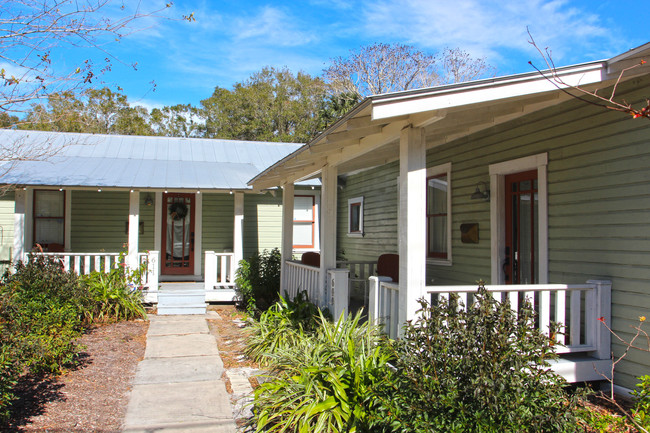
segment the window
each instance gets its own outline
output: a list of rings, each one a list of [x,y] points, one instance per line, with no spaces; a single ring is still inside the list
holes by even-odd
[[[450,183],[451,175],[451,163],[440,166],[434,167],[427,169],[427,192],[426,215],[427,249],[427,256],[429,263],[451,265],[451,187]]]
[[[61,191],[41,190],[34,190],[34,241],[42,246],[44,250],[52,252],[63,251],[64,246],[65,192]]]
[[[315,222],[316,218],[315,201],[315,196],[309,195],[305,196],[297,195],[294,197],[293,234],[293,248],[315,248]]]
[[[348,236],[363,236],[363,212],[364,208],[363,203],[363,197],[356,197],[348,200]]]

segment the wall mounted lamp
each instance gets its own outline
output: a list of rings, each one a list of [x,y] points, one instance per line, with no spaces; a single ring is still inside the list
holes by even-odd
[[[153,199],[151,195],[152,194],[147,194],[144,202],[146,206],[151,206],[153,203]]]
[[[488,185],[488,183],[484,181],[481,181],[476,184],[476,188],[475,192],[471,194],[470,198],[473,200],[478,200],[482,199],[486,201],[489,201],[490,197],[490,191]],[[484,187],[483,191],[481,191],[480,186],[483,183]]]

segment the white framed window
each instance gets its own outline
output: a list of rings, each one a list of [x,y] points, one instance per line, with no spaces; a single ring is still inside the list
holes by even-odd
[[[297,249],[314,249],[316,245],[316,198],[312,195],[294,195],[294,202],[293,227],[293,247]]]
[[[426,175],[427,188],[426,197],[426,229],[427,251],[427,263],[441,265],[452,265],[451,225],[452,221],[451,196],[451,162],[437,166],[428,168]]]
[[[356,236],[360,237],[363,236],[363,229],[364,201],[364,197],[356,197],[348,200],[348,236]]]
[[[35,190],[33,207],[34,211],[34,226],[33,230],[34,236],[34,242],[40,244],[45,251],[54,252],[58,252],[63,251],[65,240],[65,192],[54,190]]]

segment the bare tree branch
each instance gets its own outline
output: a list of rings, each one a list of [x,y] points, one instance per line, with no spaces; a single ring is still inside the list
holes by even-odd
[[[542,49],[538,46],[529,30],[527,30],[530,40],[528,41],[539,53],[546,64],[547,70],[543,71],[534,65],[532,61],[528,62],[539,74],[551,83],[557,88],[566,94],[585,103],[629,114],[634,118],[645,118],[650,120],[650,99],[646,99],[646,107],[636,108],[625,101],[620,101],[615,100],[617,88],[622,80],[625,73],[631,70],[645,65],[646,61],[642,60],[638,63],[621,71],[613,87],[609,97],[599,95],[596,91],[589,91],[577,86],[566,83],[558,73],[552,58],[552,54],[549,48]]]

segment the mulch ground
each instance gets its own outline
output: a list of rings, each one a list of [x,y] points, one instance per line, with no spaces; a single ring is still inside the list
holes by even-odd
[[[208,323],[211,334],[215,336],[218,346],[220,355],[224,364],[225,369],[246,367],[257,368],[258,366],[244,355],[247,328],[239,325],[247,322],[248,316],[233,305],[212,305],[207,308],[218,313],[218,317],[213,318],[208,316]]]
[[[100,326],[91,330],[81,337],[80,343],[85,347],[79,357],[79,364],[58,377],[39,378],[27,377],[21,382],[18,388],[19,399],[14,402],[14,416],[8,427],[0,427],[3,431],[40,432],[120,432],[128,402],[129,392],[137,364],[144,356],[148,321],[132,321]]]

